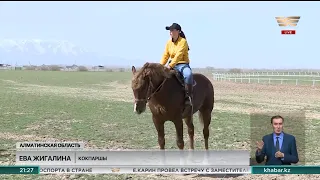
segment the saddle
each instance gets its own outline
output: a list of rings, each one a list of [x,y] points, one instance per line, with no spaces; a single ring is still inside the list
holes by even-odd
[[[179,71],[175,70],[171,70],[171,71],[174,75],[178,81],[181,86],[184,87],[184,83],[185,85],[184,81],[184,77],[183,76]]]

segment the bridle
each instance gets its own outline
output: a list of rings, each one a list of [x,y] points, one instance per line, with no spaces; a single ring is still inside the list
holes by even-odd
[[[159,92],[168,78],[165,78],[162,82],[156,89],[154,92],[151,92],[154,87],[151,80],[151,78],[149,75],[149,84],[146,97],[148,98],[140,99],[135,99],[135,103],[143,101],[141,102],[148,102],[153,96]],[[148,95],[149,94],[151,95]]]

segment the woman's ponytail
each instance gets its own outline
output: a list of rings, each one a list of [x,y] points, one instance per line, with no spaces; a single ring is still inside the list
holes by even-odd
[[[186,37],[183,31],[180,31],[180,36],[185,39],[186,39]],[[188,46],[188,50],[191,50],[189,48]]]

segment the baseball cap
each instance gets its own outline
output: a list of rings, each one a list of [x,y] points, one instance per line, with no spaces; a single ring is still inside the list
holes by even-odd
[[[167,31],[168,30],[175,30],[173,29],[181,31],[181,26],[179,24],[175,23],[174,22],[171,26],[167,26],[165,27]]]

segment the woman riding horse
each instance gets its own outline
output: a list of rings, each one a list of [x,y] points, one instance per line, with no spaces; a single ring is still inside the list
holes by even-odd
[[[180,25],[176,23],[174,23],[170,26],[166,26],[166,30],[170,30],[170,34],[171,38],[167,41],[162,59],[161,58],[160,64],[164,65],[167,64],[169,57],[171,60],[168,65],[170,69],[174,69],[181,73],[183,75],[185,84],[185,112],[192,115],[192,105],[193,107],[192,99],[193,77],[191,69],[189,65],[190,60],[189,59],[189,53],[188,55],[189,47],[184,33],[182,30]]]

